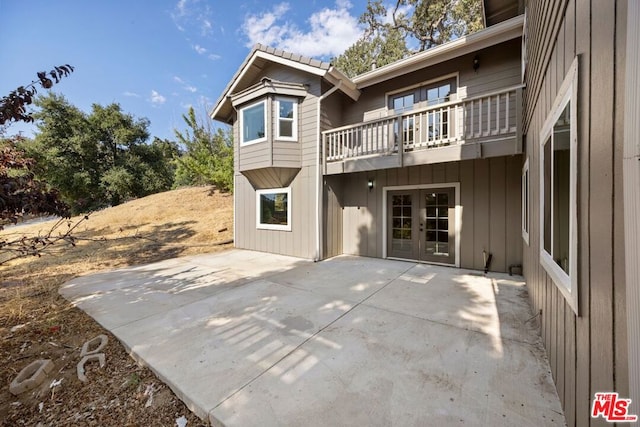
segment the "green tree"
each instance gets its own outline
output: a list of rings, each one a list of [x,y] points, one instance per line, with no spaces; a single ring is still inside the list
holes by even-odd
[[[188,128],[183,132],[174,130],[178,142],[184,149],[184,153],[176,160],[175,186],[192,185],[202,185],[209,184],[213,185],[222,191],[233,191],[233,141],[231,131],[219,128],[215,131],[212,130],[211,121],[207,120],[203,123],[197,119],[194,108],[190,108],[187,114],[182,115]]]
[[[381,0],[369,0],[365,11],[360,17],[359,22],[364,28],[363,36],[357,42],[341,55],[334,59],[333,63],[348,75],[353,76],[370,70],[374,66],[382,66],[402,58],[414,52],[425,50],[448,41],[479,30],[483,28],[482,9],[481,0],[397,0],[391,9],[387,9]],[[418,46],[412,52],[407,46]]]
[[[95,103],[88,115],[69,103],[63,96],[52,94],[37,99],[35,103],[39,109],[34,115],[39,131],[33,143],[23,145],[28,153],[37,160],[37,173],[59,190],[74,212],[84,212],[109,205],[116,205],[126,200],[166,190],[172,187],[174,157],[177,153],[177,146],[168,141],[155,140],[147,145],[149,120],[138,118],[123,112],[118,104],[103,106]]]

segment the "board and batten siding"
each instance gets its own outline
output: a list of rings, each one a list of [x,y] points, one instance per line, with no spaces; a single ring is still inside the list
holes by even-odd
[[[342,190],[342,181],[341,177],[329,176],[323,176],[323,221],[322,225],[323,229],[322,258],[328,258],[339,255],[343,253],[343,213]],[[345,96],[338,91],[327,97],[322,100],[321,111],[321,132],[339,126],[342,120],[342,103]],[[323,92],[324,93],[331,88],[329,85],[324,85]]]
[[[292,212],[291,221],[291,231],[271,230],[258,229],[256,225],[257,219],[256,192],[247,178],[240,174],[235,176],[234,202],[235,216],[235,247],[240,248],[273,253],[311,259],[315,257],[315,191],[311,191],[315,181],[315,167],[303,167],[294,179],[291,185],[291,198],[288,205]]]
[[[276,64],[269,64],[256,78],[256,82],[265,77],[280,81],[305,84],[308,89],[307,96],[298,103],[298,142],[282,141],[275,140],[275,103],[270,110],[269,131],[270,138],[265,142],[239,148],[239,142],[234,144],[236,157],[235,162],[235,247],[311,259],[315,257],[316,245],[315,223],[316,211],[316,174],[318,130],[317,121],[317,101],[321,88],[320,77]],[[291,198],[289,207],[292,213],[291,231],[257,229],[256,223],[256,191],[246,177],[241,174],[241,170],[256,169],[265,167],[301,168],[291,183]],[[238,121],[234,127],[234,141],[239,141]]]
[[[607,425],[603,418],[593,419],[589,416],[594,392],[616,391],[626,398],[628,391],[627,339],[626,324],[622,168],[626,1],[536,0],[527,2],[527,66],[525,100],[526,156],[530,164],[530,216],[529,245],[524,246],[524,272],[534,312],[541,312],[540,323],[541,333],[560,400],[569,426],[584,426]],[[578,56],[578,98],[571,107],[578,109],[578,181],[577,207],[578,223],[578,285],[579,317],[575,314],[541,264],[539,258],[540,187],[539,183],[540,131],[572,62]]]
[[[511,156],[424,165],[340,175],[342,181],[343,227],[343,251],[347,254],[375,257],[383,257],[383,235],[385,229],[382,219],[383,187],[460,182],[460,202],[462,209],[462,219],[460,241],[460,267],[480,270],[484,269],[483,250],[493,255],[490,271],[507,272],[509,266],[522,264],[522,244],[520,226],[521,205],[520,180],[522,160],[521,155]],[[374,189],[369,191],[366,184],[369,179],[374,179]]]

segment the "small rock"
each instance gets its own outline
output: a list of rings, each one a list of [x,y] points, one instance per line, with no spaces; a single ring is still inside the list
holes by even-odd
[[[177,427],[186,427],[187,423],[187,420],[185,416],[181,416],[181,417],[176,419],[176,423]]]
[[[27,326],[27,324],[21,324],[13,326],[10,330],[10,332],[13,333]]]

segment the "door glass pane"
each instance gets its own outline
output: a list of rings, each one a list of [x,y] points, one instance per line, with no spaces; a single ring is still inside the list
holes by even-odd
[[[449,245],[446,243],[437,243],[437,248],[436,253],[440,255],[447,255],[448,257],[449,249]]]
[[[426,212],[425,249],[427,255],[442,256],[449,256],[449,196],[448,192],[441,192],[439,193],[430,193],[425,195],[426,207]]]
[[[392,227],[392,238],[391,247],[393,251],[411,251],[412,247],[412,200],[411,195],[392,195],[392,206],[393,204],[391,221]]]

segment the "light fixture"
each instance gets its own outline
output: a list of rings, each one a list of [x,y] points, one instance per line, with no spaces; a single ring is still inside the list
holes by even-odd
[[[374,180],[370,178],[371,179],[368,179],[367,185],[370,191],[373,189],[374,185]]]
[[[473,60],[473,68],[476,73],[480,65],[479,58],[478,54],[477,56],[476,54]]]

